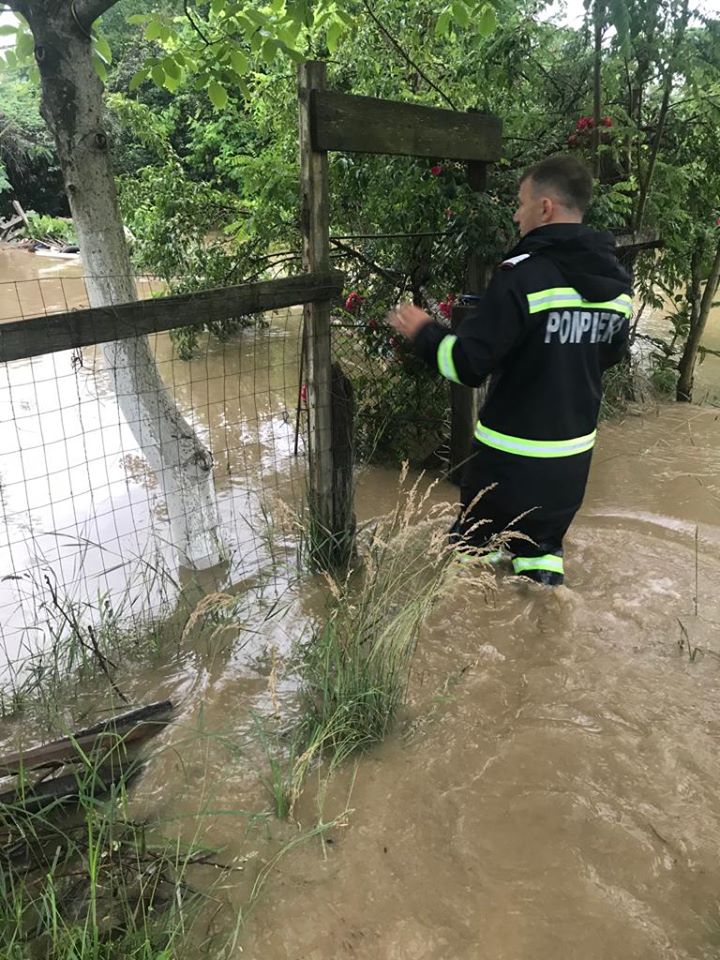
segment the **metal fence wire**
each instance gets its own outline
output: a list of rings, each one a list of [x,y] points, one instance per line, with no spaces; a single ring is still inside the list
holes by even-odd
[[[350,321],[344,316],[335,319],[331,328],[333,361],[339,363],[354,387],[354,436],[356,460],[362,462],[372,461],[397,465],[406,460],[418,465],[444,466],[447,462],[449,429],[449,383],[435,376],[415,357],[407,343],[395,337],[385,325],[361,319]]]
[[[116,396],[101,345],[0,363],[0,618],[0,637],[9,659],[29,642],[58,598],[80,610],[113,604],[132,620],[171,603],[179,584],[167,509],[167,479],[153,470]],[[210,333],[200,333],[191,360],[182,359],[170,333],[151,334],[148,343],[162,382],[188,424],[212,455],[214,488],[227,583],[253,580],[279,584],[284,567],[296,558],[291,513],[300,509],[303,497],[305,440],[299,435],[301,306],[243,320],[225,341]],[[83,276],[62,276],[0,284],[0,321],[46,316],[88,306]],[[162,284],[145,276],[137,281],[141,297],[163,294]]]
[[[177,535],[170,512],[173,479],[171,472],[152,463],[140,424],[132,422],[110,370],[103,344],[48,353],[59,314],[88,308],[88,295],[80,265],[63,263],[43,270],[44,277],[0,283],[0,339],[10,321],[34,321],[37,339],[26,352],[37,355],[0,364],[0,639],[9,663],[40,642],[49,620],[62,621],[68,608],[89,618],[109,609],[113,617],[138,626],[173,609],[189,573],[177,562]],[[214,583],[232,591],[249,584],[270,594],[284,590],[294,575],[303,534],[298,519],[304,511],[307,473],[307,367],[302,358],[303,307],[297,306],[220,322],[206,311],[197,317],[205,328],[148,335],[151,358],[170,399],[212,459],[212,484],[223,562]],[[448,438],[448,386],[430,374],[386,325],[352,315],[339,304],[333,310],[331,326],[332,357],[354,386],[354,461],[443,465]],[[140,298],[162,296],[168,291],[159,280],[146,276],[136,279]],[[201,505],[185,500],[180,504],[190,527]]]

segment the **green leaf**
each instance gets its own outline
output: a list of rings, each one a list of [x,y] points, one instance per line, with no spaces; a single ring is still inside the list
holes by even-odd
[[[214,79],[208,86],[208,94],[212,103],[217,109],[221,109],[225,107],[228,101],[228,95],[224,87]]]
[[[161,35],[163,31],[163,26],[159,19],[153,18],[146,27],[144,35],[146,40],[150,41],[158,39]]]
[[[13,49],[8,49],[5,53],[5,62],[7,67],[14,70],[17,66],[17,57]]]
[[[149,71],[146,67],[137,71],[131,79],[129,83],[129,91],[133,92],[138,89],[141,84],[146,81],[149,74]]]
[[[112,52],[109,43],[105,37],[101,36],[96,36],[94,39],[95,51],[100,58],[108,65],[112,63]]]
[[[15,48],[17,57],[23,59],[32,55],[34,50],[34,40],[32,34],[22,32],[24,33],[18,33],[18,37]]]
[[[270,64],[274,60],[278,50],[278,42],[273,38],[269,37],[265,39],[262,45],[262,52],[261,54],[266,63]]]
[[[306,58],[306,56],[297,50],[281,41],[278,44],[280,50],[295,63],[303,62]]]
[[[156,63],[151,70],[151,75],[154,81],[158,86],[163,87],[165,84],[165,71],[162,65]]]
[[[449,9],[447,9],[442,12],[438,18],[435,29],[435,36],[442,37],[448,35],[451,13]]]
[[[266,26],[268,22],[267,17],[264,16],[257,11],[252,9],[246,9],[244,12],[246,18],[252,22],[256,27],[261,28]]]
[[[225,6],[225,0],[212,0],[211,5],[212,12],[216,15],[219,15],[223,10]]]
[[[107,82],[107,69],[105,63],[97,54],[93,53],[92,58],[93,68],[103,83]]]
[[[495,9],[489,4],[485,4],[480,14],[478,21],[478,29],[482,37],[488,36],[494,31],[497,25],[497,19]]]
[[[137,25],[146,23],[148,18],[147,14],[135,14],[127,17],[126,23],[133,25]]]
[[[171,77],[174,81],[179,81],[182,75],[182,71],[174,58],[169,56],[163,59],[162,66],[167,76]]]
[[[336,17],[349,28],[355,27],[356,21],[354,17],[346,11],[342,9],[337,9],[335,12]]]
[[[249,64],[247,56],[240,49],[234,49],[230,55],[230,61],[233,69],[238,76],[243,76],[248,72]]]
[[[469,12],[465,4],[462,0],[454,0],[451,7],[453,17],[456,23],[462,28],[466,28],[469,26],[470,20]]]
[[[327,29],[327,34],[326,39],[329,52],[334,53],[337,48],[339,39],[344,29],[343,24],[338,20],[334,20]]]
[[[19,28],[15,25],[6,24],[2,24],[0,27],[0,36],[8,36],[15,35]]]

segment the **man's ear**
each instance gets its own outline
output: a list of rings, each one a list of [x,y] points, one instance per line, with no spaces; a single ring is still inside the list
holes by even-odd
[[[547,221],[551,220],[554,210],[554,205],[552,199],[548,197],[542,197],[542,211],[543,219]]]

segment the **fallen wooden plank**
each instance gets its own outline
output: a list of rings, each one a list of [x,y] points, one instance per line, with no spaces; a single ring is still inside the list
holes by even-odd
[[[439,159],[491,162],[501,159],[502,141],[502,121],[492,114],[453,111],[419,105],[345,94],[327,90],[313,90],[311,97],[312,123],[311,129],[313,149],[319,151],[335,150],[354,152],[418,156]]]
[[[119,763],[105,764],[91,771],[86,768],[32,785],[28,784],[21,788],[0,793],[0,838],[4,839],[11,830],[14,818],[36,813],[51,806],[55,807],[77,802],[81,797],[101,797],[107,794],[111,787],[121,782],[128,784],[140,773],[143,765],[137,759],[123,765]]]
[[[23,223],[23,219],[18,215],[7,220],[0,221],[0,234],[6,235],[8,234],[17,228]]]
[[[22,206],[17,200],[13,200],[12,203],[13,207],[20,218],[24,225],[29,231],[30,225],[25,212]]]
[[[344,276],[339,270],[321,274],[314,273],[211,290],[41,316],[7,322],[0,325],[0,363],[122,339],[253,314],[257,314],[295,305],[336,299],[342,291]]]
[[[133,742],[146,738],[158,731],[169,721],[173,704],[169,701],[162,701],[114,716],[91,727],[79,731],[75,734],[28,750],[15,752],[0,759],[0,776],[9,776],[19,772],[76,762],[88,755],[105,758],[122,744]]]

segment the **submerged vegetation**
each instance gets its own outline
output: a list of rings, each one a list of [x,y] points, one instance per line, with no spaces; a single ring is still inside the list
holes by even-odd
[[[0,913],[0,955],[11,960],[42,954],[53,960],[157,960],[181,955],[184,944],[204,941],[209,908],[225,910],[224,885],[241,883],[245,903],[214,956],[226,956],[276,865],[300,843],[317,841],[347,821],[347,810],[327,821],[322,816],[288,838],[280,832],[267,853],[236,877],[237,864],[201,842],[203,809],[188,819],[192,835],[165,832],[162,820],[134,817],[131,783],[145,765],[108,745],[102,753],[79,753],[71,804],[58,800],[36,808],[32,783],[44,778],[23,773],[13,801],[0,797],[0,879],[5,895]],[[265,769],[255,772],[271,800],[271,811],[225,811],[268,832],[272,817],[297,821],[297,806],[312,770],[326,782],[350,755],[375,745],[393,729],[406,701],[414,654],[424,623],[440,600],[447,601],[463,581],[490,590],[493,578],[481,568],[460,563],[447,543],[446,533],[453,511],[447,504],[431,505],[433,486],[420,479],[409,486],[404,472],[396,508],[361,531],[359,551],[346,578],[314,578],[327,606],[282,658],[270,647],[266,709],[248,714],[243,749],[265,759]],[[158,658],[193,651],[224,659],[243,647],[249,634],[259,635],[259,605],[240,595],[217,593],[179,604],[174,613],[145,636],[127,626],[127,610],[102,600],[94,610],[68,601],[49,577],[37,612],[45,618],[45,643],[15,669],[10,696],[4,701],[6,717],[45,715],[47,730],[67,731],[56,706],[84,702],[91,691],[106,690],[115,703],[122,697],[129,673]],[[199,731],[192,736],[217,738],[232,763],[237,762],[237,738]],[[170,742],[145,753],[148,768],[160,761],[164,751],[178,749]],[[271,602],[267,616],[277,615],[277,601]]]

